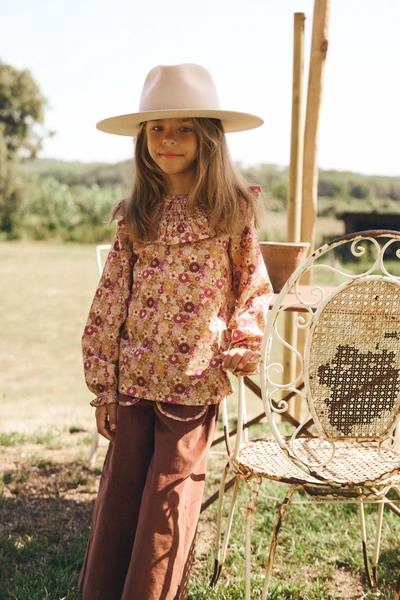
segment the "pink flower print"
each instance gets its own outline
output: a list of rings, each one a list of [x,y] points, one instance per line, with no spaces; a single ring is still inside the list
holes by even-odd
[[[190,349],[190,347],[186,342],[179,344],[179,351],[184,354],[188,353]]]
[[[245,337],[243,333],[239,330],[236,330],[233,332],[232,339],[234,342]]]
[[[146,303],[147,307],[152,308],[154,305],[154,299],[152,298],[148,298]]]
[[[128,356],[124,356],[123,361],[122,359],[122,364],[126,366],[129,365],[129,360]]]
[[[98,326],[100,326],[102,322],[102,320],[100,316],[97,316],[95,319],[95,324]]]
[[[97,332],[97,329],[95,327],[88,325],[90,326],[86,326],[84,332],[85,330],[85,334],[90,336]]]
[[[136,382],[137,380],[137,385],[141,386],[142,387],[144,386],[146,382],[143,376],[138,376]]]
[[[190,278],[188,274],[184,272],[179,275],[179,281],[182,283],[186,283],[190,281]]]
[[[176,393],[181,394],[183,394],[186,390],[185,386],[182,384],[180,383],[176,385],[174,389]]]
[[[136,396],[137,391],[136,387],[132,386],[129,386],[127,390],[127,395],[134,396]]]
[[[225,281],[224,279],[220,278],[216,280],[216,286],[218,289],[222,289],[224,287]]]
[[[212,289],[210,288],[206,288],[204,291],[204,296],[208,298],[212,298],[214,297],[214,293]]]
[[[175,323],[179,324],[184,322],[184,316],[182,314],[178,313],[179,314],[174,315],[173,320]]]
[[[220,359],[216,357],[212,357],[209,362],[209,366],[212,368],[216,368],[219,367],[220,363],[221,363],[221,359]]]
[[[96,292],[96,296],[97,298],[101,298],[103,293],[101,288],[98,288]]]
[[[115,251],[119,251],[120,249],[119,245],[119,241],[117,239],[114,244],[114,249]]]
[[[155,268],[159,266],[160,262],[157,258],[153,258],[151,262],[150,261],[150,266],[153,268]]]
[[[177,226],[177,229],[178,233],[184,233],[185,231],[185,225],[181,223]]]
[[[195,306],[192,301],[191,303],[190,301],[188,302],[186,302],[184,306],[184,310],[189,313],[194,311],[195,307]]]
[[[104,287],[107,289],[111,286],[111,282],[110,279],[107,278],[104,283]]]
[[[147,313],[148,312],[144,309],[142,309],[139,314],[139,318],[142,319],[144,319],[146,317]]]
[[[104,392],[105,388],[105,386],[99,383],[98,383],[96,387],[97,387],[98,392],[100,393]]]
[[[203,368],[196,368],[194,371],[194,373],[195,377],[199,378],[203,377],[205,372]]]
[[[196,262],[191,262],[189,266],[189,270],[193,273],[195,273],[199,272],[200,269],[200,265]]]
[[[179,364],[179,358],[177,354],[173,354],[169,356],[169,359],[168,359],[171,364]]]
[[[248,267],[248,270],[250,274],[253,274],[255,272],[256,268],[254,264],[250,264]]]
[[[91,366],[91,361],[88,360],[84,362],[84,369],[86,370],[90,370]]]

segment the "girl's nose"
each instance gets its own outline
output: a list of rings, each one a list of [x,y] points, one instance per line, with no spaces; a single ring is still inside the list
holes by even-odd
[[[166,144],[175,144],[176,142],[176,138],[173,131],[171,130],[165,130],[164,134],[163,143]]]

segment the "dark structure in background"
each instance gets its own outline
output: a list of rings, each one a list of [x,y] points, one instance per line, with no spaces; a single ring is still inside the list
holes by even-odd
[[[386,213],[388,214],[368,213],[344,213],[338,217],[345,222],[345,234],[354,233],[360,231],[379,229],[383,229],[400,231],[400,214]]]
[[[384,229],[394,231],[400,231],[400,213],[363,213],[359,212],[353,213],[348,212],[337,216],[344,221],[346,234],[369,230],[380,230]],[[387,249],[387,255],[395,257],[395,253],[400,247],[400,243],[396,242]],[[348,250],[346,249],[349,258],[353,258]]]

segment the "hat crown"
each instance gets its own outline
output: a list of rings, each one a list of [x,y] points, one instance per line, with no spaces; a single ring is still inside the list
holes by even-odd
[[[220,105],[215,84],[209,71],[200,65],[187,63],[178,65],[165,66],[161,65],[154,68],[148,74],[144,84],[139,107],[139,112],[174,110],[200,109],[207,110],[220,110]]]

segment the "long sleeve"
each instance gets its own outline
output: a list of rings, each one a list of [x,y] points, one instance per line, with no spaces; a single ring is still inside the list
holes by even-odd
[[[260,351],[267,313],[270,299],[273,294],[272,289],[260,250],[256,231],[253,224],[245,227],[241,235],[231,239],[229,250],[232,265],[233,291],[236,298],[236,306],[228,324],[228,328],[231,332],[231,348],[237,347]]]
[[[119,220],[117,231],[103,271],[101,279],[92,304],[82,338],[82,345],[85,377],[88,388],[97,396],[90,404],[97,406],[105,404],[116,403],[117,399],[119,348],[121,330],[127,317],[128,306],[133,280],[133,268],[136,258],[132,250],[132,246],[124,220]]]

